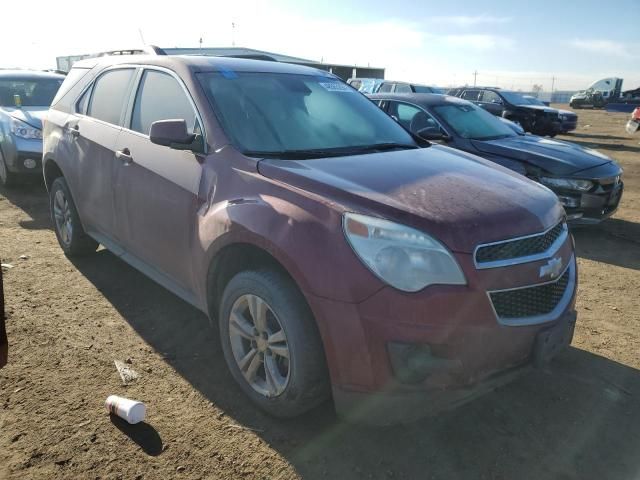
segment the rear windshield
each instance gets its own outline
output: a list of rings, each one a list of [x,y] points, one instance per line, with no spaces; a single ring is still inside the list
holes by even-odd
[[[346,84],[331,77],[276,73],[238,72],[199,73],[199,79],[224,129],[236,146],[243,151],[275,152],[305,150],[326,150],[365,146],[383,143],[392,143],[416,145],[411,136],[401,127],[368,99]]]
[[[452,104],[435,106],[434,109],[455,132],[463,138],[479,140],[486,140],[509,137],[517,135],[513,129],[492,114],[470,103],[468,104]]]
[[[7,107],[17,106],[18,96],[20,104],[25,107],[38,106],[50,106],[56,94],[62,83],[63,79],[35,78],[20,78],[0,79],[0,106]]]

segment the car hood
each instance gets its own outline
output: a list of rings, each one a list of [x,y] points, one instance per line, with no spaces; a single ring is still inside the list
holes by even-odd
[[[3,109],[9,116],[26,123],[35,128],[42,130],[42,122],[46,117],[49,107],[33,107],[11,108],[4,107]]]
[[[541,111],[549,113],[553,113],[557,112],[557,110],[550,107],[539,105],[525,104],[521,104],[517,107],[532,110]]]
[[[477,157],[445,147],[435,145],[428,148],[308,160],[260,160],[258,167],[261,174],[318,195],[346,210],[379,216],[416,228],[434,235],[454,251],[471,253],[477,244],[539,232],[553,225],[564,215],[555,195],[547,189],[509,170]]]
[[[488,141],[472,140],[471,142],[478,151],[525,162],[531,165],[536,166],[554,175],[568,175],[612,161],[610,158],[594,150],[581,147],[575,144],[533,135],[523,135]]]
[[[567,110],[558,109],[559,114],[564,115],[578,115],[575,112]]]

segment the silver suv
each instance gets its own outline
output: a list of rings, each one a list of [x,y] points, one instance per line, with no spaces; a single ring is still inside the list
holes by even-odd
[[[0,71],[0,185],[9,186],[17,180],[19,176],[32,176],[41,175],[42,139],[42,122],[56,93],[65,79],[63,75],[35,71],[15,70]]]

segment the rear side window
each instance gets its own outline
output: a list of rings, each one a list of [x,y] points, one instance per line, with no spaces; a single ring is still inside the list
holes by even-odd
[[[175,78],[168,74],[152,70],[146,70],[143,76],[137,93],[131,120],[131,129],[138,132],[148,135],[152,123],[159,120],[176,119],[184,119],[190,132],[194,131],[196,120],[196,114],[184,90]]]
[[[461,96],[461,98],[471,101],[477,101],[479,96],[480,91],[478,90],[465,90]]]
[[[52,101],[52,105],[54,105],[80,81],[89,71],[89,69],[83,68],[72,68],[68,73],[61,86]]]
[[[396,86],[395,93],[412,93],[411,87],[409,85],[405,84],[397,84]]]
[[[394,84],[392,83],[383,83],[380,87],[378,91],[380,93],[388,93],[392,92]]]
[[[93,87],[93,92],[87,112],[89,116],[115,125],[119,125],[123,107],[128,97],[129,86],[133,76],[134,69],[118,69],[107,72],[98,78]]]
[[[86,115],[87,113],[88,106],[91,92],[91,88],[85,91],[85,92],[76,103],[76,113],[80,113],[81,114]]]

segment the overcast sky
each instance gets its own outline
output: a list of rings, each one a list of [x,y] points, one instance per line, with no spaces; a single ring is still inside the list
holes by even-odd
[[[204,46],[219,47],[234,45],[342,64],[355,64],[387,67],[386,78],[446,86],[473,82],[473,71],[478,70],[478,83],[525,89],[538,82],[549,92],[554,75],[556,89],[579,89],[600,78],[614,76],[625,77],[625,88],[640,87],[640,52],[637,46],[640,0],[618,0],[611,4],[598,0],[567,1],[561,0],[518,1],[504,0],[413,1],[347,0],[333,3],[292,0],[167,1],[161,0],[60,1],[33,0],[5,9],[0,30],[0,67],[54,68],[56,56],[68,55],[139,46],[144,42],[167,47],[197,47],[201,37]]]

